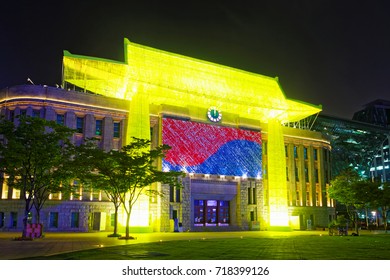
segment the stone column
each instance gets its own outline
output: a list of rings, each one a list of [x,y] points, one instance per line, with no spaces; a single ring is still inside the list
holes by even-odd
[[[102,149],[105,149],[103,150],[108,151],[112,149],[113,143],[112,145],[113,137],[113,121],[112,117],[105,117],[103,120],[103,126],[102,143]]]
[[[54,109],[52,107],[48,106],[45,109],[45,119],[51,121],[56,121],[56,113]]]
[[[87,114],[84,119],[84,134],[86,138],[91,138],[95,136],[95,133],[96,125],[94,116],[91,114]]]
[[[283,130],[281,124],[276,120],[270,120],[268,124],[268,178],[269,200],[269,207],[270,219],[269,224],[271,228],[281,229],[290,227],[289,226],[287,192],[286,175],[286,167],[285,154]]]

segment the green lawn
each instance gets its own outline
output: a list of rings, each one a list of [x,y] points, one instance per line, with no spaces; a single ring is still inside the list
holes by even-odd
[[[248,238],[210,239],[205,239],[136,244],[101,248],[69,253],[30,259],[93,260],[211,260],[254,260],[258,259],[267,260],[376,260],[383,259],[390,260],[390,235],[379,234],[372,235],[350,236],[307,235],[301,236],[291,236]]]

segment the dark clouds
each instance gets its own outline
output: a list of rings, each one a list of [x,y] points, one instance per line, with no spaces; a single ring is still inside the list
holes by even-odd
[[[263,1],[259,0],[247,1],[112,1],[104,6],[93,1],[52,1],[50,6],[41,4],[37,1],[16,1],[0,5],[3,15],[0,20],[0,87],[25,83],[28,76],[36,83],[52,85],[61,82],[61,64],[63,49],[74,53],[118,60],[123,60],[123,38],[127,37],[134,42],[270,76],[278,76],[287,97],[322,105],[325,113],[349,118],[366,103],[377,98],[390,99],[388,80],[390,60],[390,25],[389,8],[385,1]]]

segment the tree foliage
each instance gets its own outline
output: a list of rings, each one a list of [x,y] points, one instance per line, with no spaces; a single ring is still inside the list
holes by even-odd
[[[368,226],[368,210],[377,207],[384,209],[390,205],[390,195],[388,200],[384,199],[387,188],[384,189],[382,184],[376,181],[372,181],[361,177],[353,168],[347,168],[340,173],[331,183],[331,187],[329,189],[329,196],[345,206],[349,217],[354,222],[356,231],[358,231],[358,210],[365,210],[366,222]]]
[[[21,116],[14,122],[2,118],[0,121],[0,134],[5,138],[0,143],[0,172],[8,176],[7,183],[10,187],[20,190],[21,196],[25,201],[23,223],[24,227],[23,232],[23,237],[25,237],[28,215],[34,206],[36,212],[36,217],[38,224],[40,217],[40,211],[51,193],[59,192],[62,183],[67,177],[67,173],[64,169],[64,164],[69,157],[69,149],[72,145],[69,140],[73,130],[52,121],[48,121],[44,119],[25,116]]]
[[[388,222],[387,223],[388,213],[390,209],[390,185],[387,181],[386,183],[381,184],[376,191],[375,196],[373,200],[373,204],[381,211],[384,223],[384,227],[386,232],[387,232],[387,228]]]
[[[117,234],[117,213],[119,205],[123,205],[126,215],[126,238],[130,238],[129,232],[130,218],[134,204],[136,203],[141,195],[164,195],[156,189],[149,188],[151,185],[158,182],[177,186],[181,186],[181,182],[180,177],[184,174],[180,172],[166,172],[160,171],[157,167],[157,163],[165,154],[170,147],[163,145],[154,148],[150,148],[151,143],[149,140],[133,138],[131,142],[120,150],[113,150],[106,152],[102,150],[90,141],[79,147],[75,160],[80,171],[80,176],[84,183],[104,191],[114,204],[115,208],[115,220],[114,235]]]

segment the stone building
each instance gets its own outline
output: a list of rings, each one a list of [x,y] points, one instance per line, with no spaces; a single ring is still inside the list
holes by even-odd
[[[134,44],[125,39],[126,57],[125,63],[64,53],[64,72],[62,88],[29,85],[13,86],[0,91],[0,113],[11,120],[21,113],[53,120],[77,130],[73,137],[74,143],[81,143],[87,136],[100,138],[100,147],[106,150],[120,149],[132,136],[151,139],[153,145],[168,144],[172,148],[161,163],[161,169],[186,171],[182,189],[175,189],[167,185],[156,184],[150,187],[164,192],[165,196],[141,197],[132,216],[132,230],[147,232],[186,231],[211,231],[293,229],[300,230],[326,227],[335,215],[333,201],[326,195],[331,176],[330,141],[319,132],[310,131],[309,126],[297,128],[294,123],[320,111],[320,107],[286,98],[276,78],[271,78]],[[86,192],[79,185],[77,199],[64,200],[60,194],[52,194],[41,215],[45,229],[49,231],[79,231],[112,230],[114,209],[100,190]],[[5,173],[0,191],[0,230],[20,230],[23,210],[18,191],[7,187]]]

